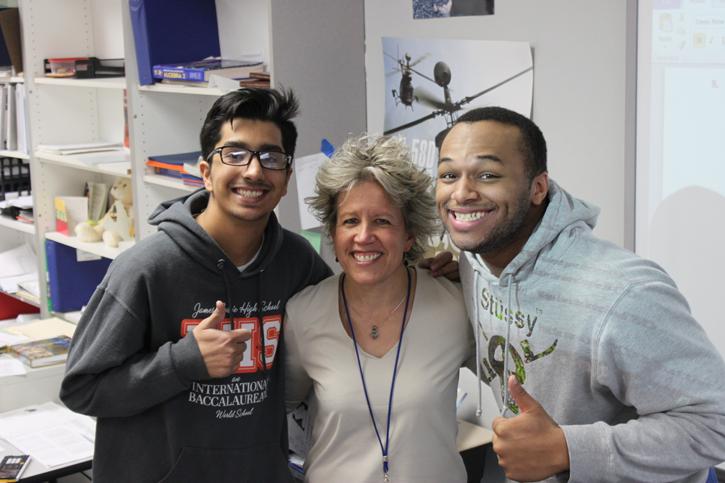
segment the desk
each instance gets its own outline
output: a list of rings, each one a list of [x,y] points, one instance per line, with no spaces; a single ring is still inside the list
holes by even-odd
[[[37,460],[32,458],[29,464],[18,483],[38,483],[48,481],[53,481],[58,478],[90,469],[92,466],[92,458],[83,461],[70,464],[65,466],[49,468]],[[23,454],[18,450],[3,439],[0,439],[0,460],[4,456],[10,454]]]
[[[22,407],[47,401],[59,402],[59,391],[65,368],[65,364],[59,364],[38,368],[27,368],[28,372],[24,375],[10,376],[0,378],[0,385],[2,389],[0,393],[0,413]]]
[[[55,403],[48,402],[38,405],[33,405],[0,414],[0,456],[8,454],[29,454],[31,458],[30,464],[19,481],[26,482],[53,480],[57,478],[90,469],[92,462],[95,422],[93,418],[75,413]]]

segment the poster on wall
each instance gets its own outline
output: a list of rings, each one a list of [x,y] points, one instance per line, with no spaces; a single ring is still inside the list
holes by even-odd
[[[416,19],[465,16],[473,16],[490,15],[494,14],[494,0],[413,0],[413,17]]]
[[[396,134],[405,137],[415,163],[434,177],[437,163],[436,135],[451,125],[459,115],[472,108],[488,106],[503,106],[530,118],[533,98],[533,63],[530,45],[526,42],[432,39],[382,38],[383,49],[385,84],[385,107],[384,134]]]

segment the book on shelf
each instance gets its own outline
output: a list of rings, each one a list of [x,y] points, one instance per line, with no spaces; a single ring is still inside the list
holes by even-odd
[[[0,462],[0,483],[13,483],[20,479],[24,471],[30,463],[30,455],[24,454],[17,455],[5,455]]]
[[[17,358],[31,368],[37,368],[64,362],[66,360],[71,341],[70,337],[63,335],[56,337],[27,342],[10,346],[9,353]]]
[[[13,8],[4,8],[0,10],[0,30],[1,34],[0,39],[0,55],[3,61],[1,65],[11,65],[14,75],[20,75],[23,71],[22,46],[20,28],[20,22],[19,9],[15,7]]]
[[[165,85],[184,86],[188,86],[198,88],[215,88],[227,91],[246,87],[268,89],[270,88],[270,79],[268,73],[260,72],[250,72],[249,77],[235,78],[226,77],[222,75],[210,74],[208,82],[204,81],[190,81],[170,79],[164,79],[160,82]]]
[[[35,220],[33,210],[31,209],[19,209],[16,217],[16,221],[27,224],[34,224]]]
[[[133,33],[138,69],[139,85],[153,84],[153,65],[164,64],[174,62],[189,62],[197,59],[221,55],[216,7],[215,2],[194,0],[175,0],[171,9],[168,0],[129,0],[130,21]]]
[[[202,152],[196,151],[192,152],[149,156],[146,164],[153,169],[155,174],[182,180],[185,185],[200,187],[203,183],[201,176],[198,170],[198,162]]]
[[[78,255],[80,250],[46,238],[45,243],[49,296],[52,310],[56,312],[65,312],[78,310],[86,304],[105,274],[111,262],[108,258],[89,259]]]
[[[158,64],[153,66],[153,75],[156,79],[176,81],[208,83],[211,75],[218,75],[229,78],[240,79],[249,77],[252,71],[264,70],[264,63],[258,59],[249,59],[245,60],[233,59],[226,59],[218,57],[214,57],[192,62],[169,64]]]

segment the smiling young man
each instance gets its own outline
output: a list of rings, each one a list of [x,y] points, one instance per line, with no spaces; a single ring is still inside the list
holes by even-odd
[[[290,92],[243,88],[220,97],[210,109],[201,131],[202,171],[205,187],[187,197],[162,204],[149,221],[160,229],[117,257],[91,299],[75,333],[60,397],[70,409],[98,417],[93,477],[98,481],[124,481],[285,482],[291,480],[287,464],[287,440],[280,338],[282,319],[288,298],[332,273],[305,240],[281,227],[272,211],[287,191],[297,134],[292,118],[297,114],[297,101]]]
[[[477,368],[479,378],[490,384],[506,419],[495,418],[493,448],[508,478],[520,481],[557,480],[584,482],[659,481],[704,482],[708,467],[725,459],[725,364],[696,321],[674,283],[660,267],[610,243],[595,238],[592,232],[599,210],[573,197],[547,177],[546,143],[540,129],[526,117],[497,106],[472,110],[459,118],[452,128],[437,137],[440,148],[436,197],[438,212],[454,244],[463,250],[461,273],[467,310],[474,327],[479,357]]]

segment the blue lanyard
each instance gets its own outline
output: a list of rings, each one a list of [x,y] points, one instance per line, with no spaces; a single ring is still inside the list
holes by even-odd
[[[406,266],[407,282],[407,291],[405,307],[402,318],[400,336],[397,349],[392,379],[388,404],[385,446],[383,443],[376,422],[373,412],[361,363],[359,351],[352,322],[349,312],[344,289],[344,282],[345,274],[343,273],[341,281],[341,293],[344,307],[354,345],[360,375],[367,406],[381,450],[383,458],[383,465],[384,481],[389,483],[389,446],[390,440],[389,436],[394,390],[397,374],[400,352],[403,340],[403,336],[410,298],[411,288],[411,275]]]

